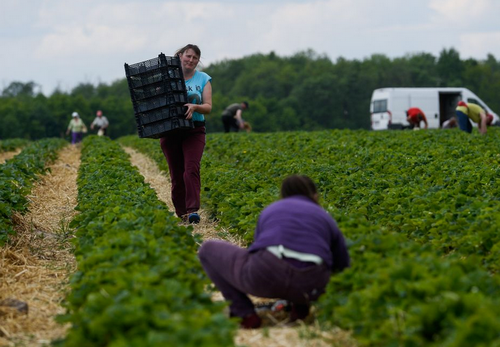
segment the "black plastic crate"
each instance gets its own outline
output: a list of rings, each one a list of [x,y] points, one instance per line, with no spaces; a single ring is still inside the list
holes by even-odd
[[[133,101],[133,105],[135,113],[141,113],[153,110],[167,106],[184,106],[187,102],[187,97],[185,93],[181,93],[171,93],[162,95],[152,98],[137,101]]]
[[[136,113],[135,117],[138,125],[145,125],[165,120],[172,118],[184,118],[188,107],[180,106],[170,106],[162,108],[144,112],[140,113]]]
[[[181,67],[180,58],[177,56],[166,56],[162,53],[160,53],[159,58],[163,66],[172,67]]]
[[[158,58],[150,59],[146,61],[129,65],[125,63],[125,70],[131,98],[133,106],[139,134],[140,137],[157,138],[162,137],[166,132],[179,129],[186,129],[193,128],[193,124],[191,120],[185,120],[185,113],[187,109],[184,105],[188,103],[187,92],[179,58],[177,57],[168,57],[161,53]]]
[[[165,78],[162,76],[155,76],[148,81],[153,83],[148,83],[144,85],[139,86],[130,88],[130,92],[132,99],[137,101],[142,100],[160,95],[166,94],[172,92],[185,92],[186,88],[184,80],[181,78],[170,78],[172,77]],[[180,74],[178,72],[174,74],[177,76]],[[132,79],[132,84],[136,83]],[[143,82],[141,79],[141,83]]]
[[[137,75],[144,74],[151,71],[155,71],[161,68],[171,68],[173,72],[177,66],[178,69],[181,67],[179,57],[174,57],[166,56],[161,52],[158,57],[141,62],[133,64],[125,64],[126,77],[129,77]],[[175,77],[178,78],[182,78],[182,69],[181,72],[181,77]],[[171,73],[175,74],[175,72]]]
[[[157,69],[157,70],[137,75],[132,76],[128,76],[127,79],[129,85],[129,89],[137,88],[152,84],[154,84],[160,82],[164,79],[163,74],[163,72],[159,69]]]
[[[150,71],[155,71],[159,69],[162,63],[162,61],[159,55],[158,57],[141,62],[133,64],[127,65],[129,64],[125,64],[125,68],[127,77],[146,73]]]
[[[138,131],[139,137],[144,138],[153,138],[157,139],[162,137],[173,131],[177,131],[189,129],[193,128],[192,122],[183,118],[170,118],[159,122],[150,124],[138,126]]]
[[[157,56],[159,57],[133,64],[129,64],[125,63],[124,66],[128,83],[130,89],[138,88],[163,81],[174,79],[184,81],[184,79],[180,63],[180,59],[177,57],[168,57],[162,53]]]
[[[160,80],[159,82],[141,87],[134,88],[130,89],[130,93],[133,101],[135,100],[136,101],[145,99],[153,97],[167,93],[166,92],[165,84],[164,82]]]
[[[126,77],[129,85],[129,89],[142,88],[140,87],[149,86],[160,82],[173,81],[183,83],[184,80],[181,68],[176,67],[168,67],[164,68],[160,68],[143,73]],[[171,88],[176,88],[176,90],[180,90],[181,87],[175,86]]]
[[[162,79],[162,80],[153,84],[146,85],[141,87],[134,88],[130,88],[131,97],[133,101],[137,101],[146,99],[162,95],[173,93],[182,92],[186,95],[187,100],[187,92],[184,80],[182,79]]]

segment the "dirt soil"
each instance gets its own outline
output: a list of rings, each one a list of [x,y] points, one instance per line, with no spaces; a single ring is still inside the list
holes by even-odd
[[[80,161],[80,146],[67,145],[60,153],[59,159],[50,166],[51,170],[35,186],[30,197],[30,213],[15,216],[17,235],[10,244],[0,249],[0,346],[43,346],[56,339],[64,337],[68,327],[56,323],[54,319],[58,314],[65,313],[61,304],[67,292],[69,276],[76,270],[76,263],[72,251],[70,241],[73,236],[72,231],[68,226],[75,213],[77,190],[76,178]],[[339,329],[324,331],[320,329],[316,320],[309,325],[287,326],[278,322],[273,326],[255,330],[238,330],[234,343],[238,346],[258,347],[299,346],[339,346],[348,347],[357,345],[350,334]],[[145,179],[157,193],[159,199],[165,202],[171,211],[173,211],[170,195],[170,184],[168,176],[160,171],[155,163],[150,159],[130,148],[123,148],[130,156],[132,164],[137,167]],[[218,229],[216,223],[208,220],[206,211],[200,211],[201,223],[194,226],[194,233],[200,234],[203,239],[224,239],[241,246],[242,242],[227,231]],[[18,153],[9,152],[0,156],[0,163]],[[215,294],[213,300],[223,300],[222,296]],[[251,298],[257,303],[269,300]]]
[[[21,152],[21,149],[19,149],[15,151],[1,152],[0,155],[0,164],[4,163],[5,161],[10,159]]]

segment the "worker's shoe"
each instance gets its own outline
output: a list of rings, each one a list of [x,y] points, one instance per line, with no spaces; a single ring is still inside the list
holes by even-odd
[[[261,318],[260,318],[255,312],[243,318],[241,322],[240,323],[240,327],[243,329],[257,329],[261,326],[262,322]]]
[[[308,304],[298,304],[292,303],[291,306],[290,317],[289,322],[294,322],[298,320],[303,320],[304,322],[309,315],[310,307]]]
[[[198,224],[200,221],[200,215],[199,217],[198,213],[190,213],[188,217],[188,220],[190,224]]]

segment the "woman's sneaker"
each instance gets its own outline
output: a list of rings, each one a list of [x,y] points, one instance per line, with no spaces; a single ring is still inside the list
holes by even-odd
[[[189,223],[192,224],[198,224],[200,221],[200,215],[199,217],[198,213],[190,213],[188,219]]]

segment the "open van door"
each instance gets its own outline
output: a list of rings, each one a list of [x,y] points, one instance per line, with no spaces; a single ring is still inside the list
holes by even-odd
[[[440,107],[439,111],[440,115],[440,128],[444,122],[449,119],[455,116],[456,107],[459,101],[462,100],[462,93],[457,92],[439,91],[439,103]]]

